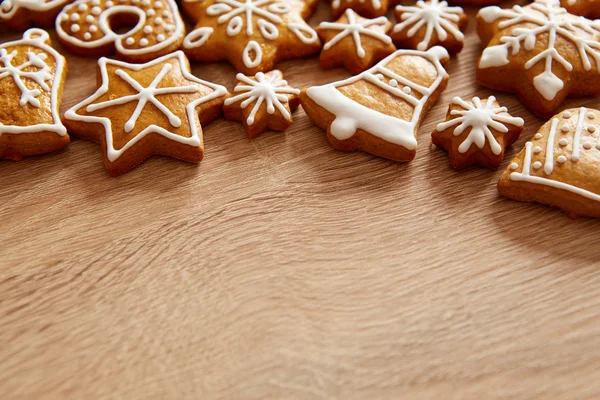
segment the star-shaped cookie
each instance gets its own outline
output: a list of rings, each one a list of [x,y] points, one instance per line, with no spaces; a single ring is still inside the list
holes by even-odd
[[[503,159],[505,148],[516,141],[523,129],[524,123],[523,119],[510,116],[506,107],[501,107],[493,95],[483,101],[477,97],[467,101],[455,96],[450,104],[445,122],[438,124],[432,135],[432,142],[439,147],[448,151],[451,165],[456,169],[463,169],[474,163],[492,169],[498,168]]]
[[[322,22],[316,30],[324,44],[320,57],[320,63],[323,68],[332,68],[342,65],[355,74],[359,73],[372,66],[396,50],[390,37],[386,34],[392,26],[385,16],[372,19],[367,19],[360,16],[351,9],[347,9],[342,17],[335,22]]]
[[[179,51],[144,64],[134,64],[103,58],[98,61],[98,90],[92,95],[67,111],[63,119],[68,131],[74,135],[101,143],[105,165],[112,176],[124,173],[154,154],[166,155],[190,162],[202,161],[204,151],[201,124],[209,121],[220,115],[222,105],[228,93],[224,87],[197,78],[190,73],[188,59]]]
[[[477,68],[477,82],[493,89],[514,92],[528,108],[539,116],[546,117],[552,114],[567,96],[600,95],[600,21],[594,21],[570,14],[560,6],[558,0],[536,0],[535,2],[523,7],[517,5],[510,9],[504,9],[494,6],[481,9],[478,15],[478,32],[483,44],[487,45],[480,58]]]
[[[199,61],[209,61],[228,60],[238,71],[248,75],[271,70],[275,63],[281,60],[307,56],[320,51],[321,44],[317,34],[303,19],[297,6],[284,0],[206,0],[202,2],[186,3],[188,13],[197,23],[195,29],[184,38],[183,49],[191,59]]]
[[[413,6],[397,6],[395,10],[396,17],[399,22],[394,26],[390,35],[396,45],[400,48],[411,48],[425,51],[434,46],[439,45],[447,49],[450,54],[456,54],[462,50],[464,43],[464,37],[463,33],[468,23],[468,18],[461,7],[450,7],[446,1],[433,0],[425,1],[420,0]]]
[[[241,121],[248,136],[254,138],[267,129],[283,131],[292,124],[292,112],[298,107],[300,90],[290,87],[279,70],[274,70],[267,73],[258,72],[253,78],[238,73],[236,78],[238,82],[233,91],[235,95],[225,100],[223,109],[225,118],[230,120]]]
[[[331,0],[331,11],[334,18],[338,18],[343,14],[346,9],[352,9],[359,14],[368,18],[375,18],[385,15],[391,2],[388,0]]]

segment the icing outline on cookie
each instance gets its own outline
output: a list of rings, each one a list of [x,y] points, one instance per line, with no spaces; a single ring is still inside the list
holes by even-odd
[[[0,19],[4,19],[7,20],[13,17],[14,14],[21,8],[35,12],[44,12],[50,10],[63,4],[69,0],[51,0],[47,1],[43,0],[4,0],[0,5]]]

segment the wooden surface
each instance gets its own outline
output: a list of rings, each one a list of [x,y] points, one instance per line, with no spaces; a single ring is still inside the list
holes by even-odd
[[[120,178],[111,178],[103,168],[98,144],[75,139],[65,151],[20,162],[0,161],[0,399],[9,399],[436,399],[600,399],[600,220],[570,219],[558,210],[499,198],[495,186],[500,173],[475,167],[459,173],[449,167],[446,153],[430,145],[430,131],[442,120],[452,96],[486,96],[491,92],[473,83],[475,61],[481,50],[471,17],[466,49],[451,63],[449,87],[421,126],[416,160],[404,165],[360,153],[345,153],[331,149],[324,134],[298,109],[293,126],[284,134],[270,132],[248,141],[240,124],[219,119],[205,126],[206,158],[199,166],[156,156]],[[62,110],[94,92],[95,60],[68,57],[69,73]],[[292,85],[299,87],[329,82],[349,75],[344,69],[322,71],[316,57],[279,65]],[[504,161],[503,168],[543,122],[530,114],[510,94],[498,94],[500,102],[526,121],[526,130]],[[232,87],[235,72],[225,63],[194,65],[196,75]],[[563,105],[600,107],[599,99],[574,99]],[[324,4],[311,24],[329,16]],[[18,37],[4,31],[3,41]]]

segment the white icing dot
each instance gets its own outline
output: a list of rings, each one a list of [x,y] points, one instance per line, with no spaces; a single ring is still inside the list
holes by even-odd
[[[95,19],[94,18],[92,15],[87,15],[85,19],[86,23],[90,23],[89,24],[93,23]]]
[[[107,8],[111,8],[110,7],[114,6],[114,3],[112,1],[108,1],[105,3],[105,7]]]
[[[142,38],[141,40],[140,38],[139,44],[142,46],[147,46],[148,44],[148,40],[146,38]]]
[[[93,33],[97,31],[97,29],[98,29],[96,25],[93,25],[89,26],[89,31]]]
[[[158,42],[161,42],[165,40],[165,36],[162,34],[158,34],[156,38]]]
[[[67,21],[69,19],[69,15],[67,14],[62,14],[61,16],[61,20],[63,21]]]
[[[154,4],[154,8],[158,8],[156,9],[162,8],[163,4],[162,6],[162,2],[158,1],[155,1]]]
[[[409,86],[405,86],[402,90],[403,90],[403,92],[407,94],[411,93],[411,88]]]
[[[593,133],[596,131],[596,127],[592,125],[589,125],[587,128],[588,132]]]
[[[80,5],[79,3],[78,9],[80,12],[84,12],[88,9],[88,5],[85,3],[81,3]]]
[[[515,170],[520,166],[516,163],[514,162],[510,164],[510,168],[511,170]]]
[[[389,81],[389,85],[393,87],[397,87],[398,85],[398,84],[397,80],[393,79],[392,79]]]
[[[71,28],[71,31],[76,33],[77,32],[80,30],[80,26],[77,24],[72,24],[70,30]]]
[[[144,33],[149,34],[153,31],[153,30],[152,26],[148,25],[146,25],[145,27],[144,25],[143,31]]]
[[[73,21],[78,21],[80,17],[81,16],[77,13],[72,13],[70,19]]]
[[[91,2],[93,6],[97,6],[100,5],[100,0],[92,0],[92,2]]]
[[[171,14],[170,13],[168,10],[164,10],[162,14],[163,16],[163,17],[167,18],[170,17]]]
[[[1,7],[5,12],[8,12],[12,7],[12,2],[10,0],[6,0],[2,2]]]
[[[592,112],[588,112],[587,117],[589,119],[593,119],[591,120],[595,119],[595,114]]]
[[[563,124],[561,128],[561,131],[565,133],[569,132],[570,128],[569,124]]]
[[[567,119],[571,118],[572,114],[570,112],[566,111],[565,111],[562,116],[563,118]]]
[[[376,74],[375,77],[379,80],[383,80],[384,78],[384,76],[383,75],[379,73],[380,74]]]
[[[539,146],[537,146],[533,149],[534,153],[540,153],[542,150],[543,149]]]
[[[153,9],[148,9],[146,12],[147,16],[150,16],[151,17],[155,15],[155,10]]]
[[[161,17],[157,17],[154,21],[155,24],[157,25],[161,25],[163,23],[163,19]]]
[[[96,6],[94,6],[91,11],[92,14],[96,15],[100,15],[102,11],[102,9],[100,7]]]
[[[564,146],[566,146],[568,144],[568,140],[565,138],[561,139],[560,138],[559,145]]]
[[[131,37],[130,37],[126,39],[126,43],[127,45],[131,45],[135,43],[135,39]]]
[[[543,135],[541,133],[537,133],[534,137],[536,139],[541,139]]]
[[[588,149],[588,150],[592,148],[592,144],[591,143],[586,141],[586,142],[583,143],[583,147],[586,149]]]
[[[142,0],[141,3],[142,6],[148,6],[150,4],[150,0]]]
[[[92,33],[86,32],[83,37],[86,41],[87,40],[91,39],[92,35],[90,34]]]
[[[536,169],[537,169],[541,168],[542,164],[540,161],[537,161],[533,163],[533,167]]]
[[[567,160],[568,159],[564,156],[562,155],[557,158],[557,161],[562,164],[566,162]]]

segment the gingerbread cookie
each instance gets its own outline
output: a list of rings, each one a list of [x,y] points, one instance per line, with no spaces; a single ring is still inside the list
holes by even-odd
[[[468,23],[468,18],[461,7],[450,7],[446,1],[433,0],[427,1],[419,0],[415,6],[397,6],[395,10],[396,17],[400,22],[394,26],[391,35],[394,42],[398,47],[425,50],[437,45],[443,46],[451,54],[456,54],[462,50],[464,43],[464,37],[463,33]]]
[[[567,9],[569,13],[586,17],[591,19],[595,19],[600,18],[600,0],[561,0],[561,5]]]
[[[386,34],[392,26],[385,16],[374,19],[366,19],[361,17],[352,10],[348,8],[342,17],[335,22],[322,22],[316,30],[324,44],[320,57],[320,63],[323,68],[332,68],[342,65],[355,74],[359,73],[370,67],[396,50],[390,37]]]
[[[600,217],[600,153],[600,111],[582,107],[578,109],[570,109],[556,115],[543,125],[533,138],[509,165],[498,182],[498,190],[504,196],[521,201],[536,202],[560,208],[573,217],[580,216]]]
[[[183,41],[185,33],[185,28],[176,4],[173,0],[78,0],[63,9],[56,20],[56,29],[59,39],[64,47],[75,54],[86,56],[96,56],[112,54],[115,50],[118,57],[131,62],[142,62],[149,61],[178,49]],[[122,34],[116,33],[117,29],[130,26],[132,20],[138,20],[134,27],[127,32]]]
[[[445,67],[449,60],[449,55],[444,48],[437,46],[425,52],[412,50],[398,50],[367,71],[345,80],[322,86],[309,87],[301,92],[301,103],[308,116],[320,127],[327,130],[327,137],[334,148],[349,151],[360,150],[396,161],[409,161],[414,158],[417,145],[416,134],[420,123],[439,95],[447,86],[448,76]]]
[[[70,0],[2,0],[0,3],[0,23],[6,23],[11,29],[22,30],[30,26],[47,27],[53,27],[57,15],[60,11]]]
[[[515,6],[511,9],[501,9],[494,6],[481,9],[478,15],[478,33],[486,47],[482,54],[477,67],[477,81],[487,87],[516,93],[527,107],[539,116],[548,116],[557,108],[568,95],[575,96],[596,95],[600,94],[600,22],[590,20],[570,14],[558,4],[558,0],[538,0],[524,7]]]
[[[194,16],[198,21],[196,27],[184,40],[183,49],[191,59],[199,61],[209,61],[228,60],[239,71],[250,76],[258,72],[271,70],[274,64],[281,60],[307,56],[319,52],[321,45],[317,33],[303,20],[296,7],[284,0],[206,0],[202,2],[188,3],[187,7],[194,6]]]
[[[501,107],[493,95],[483,102],[478,96],[468,102],[456,96],[450,104],[445,122],[438,124],[432,135],[432,143],[448,152],[451,165],[456,169],[465,168],[475,163],[491,169],[498,168],[503,159],[505,149],[517,140],[523,129],[524,123],[523,119],[510,116],[506,107]]]
[[[344,13],[346,9],[352,9],[362,16],[369,18],[374,18],[386,15],[386,13],[390,4],[390,0],[332,0],[331,5],[331,10],[333,17],[337,19]]]
[[[20,160],[27,156],[39,155],[65,147],[69,142],[69,137],[59,117],[59,109],[67,70],[66,59],[52,48],[48,33],[40,29],[34,28],[25,32],[21,40],[0,44],[0,158]]]
[[[71,134],[101,143],[105,166],[113,176],[124,173],[154,154],[166,155],[190,162],[202,161],[204,151],[201,124],[216,118],[221,112],[222,105],[228,93],[224,87],[197,78],[190,73],[188,60],[180,50],[145,64],[134,64],[103,58],[98,61],[98,90],[91,96],[68,110],[64,116],[64,123]]]
[[[267,129],[283,131],[292,124],[292,112],[296,110],[299,104],[299,89],[290,87],[279,70],[274,70],[267,73],[258,72],[254,77],[248,77],[242,74],[238,73],[236,78],[238,82],[234,89],[234,96],[226,99],[223,107],[224,117],[229,120],[241,121],[248,136],[254,138]]]

